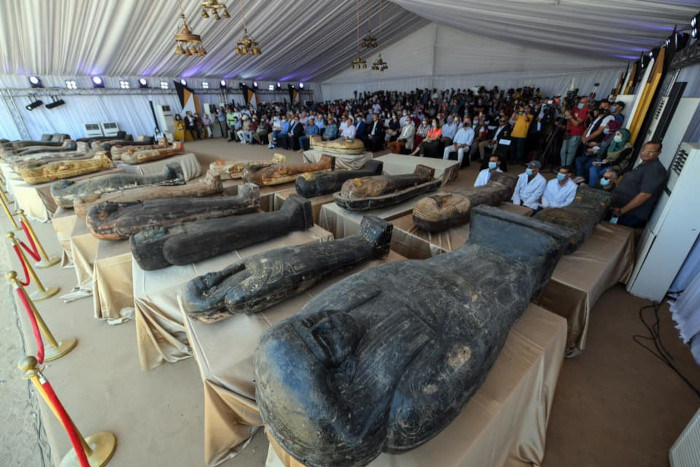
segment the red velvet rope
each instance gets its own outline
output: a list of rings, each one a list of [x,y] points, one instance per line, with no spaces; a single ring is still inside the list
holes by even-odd
[[[28,227],[22,219],[20,224],[31,246],[31,248],[24,243],[20,239],[19,243],[25,250],[35,261],[39,262],[41,259],[38,249],[34,241],[32,236],[30,234]]]
[[[28,315],[36,342],[37,348],[36,358],[39,364],[43,363],[45,350],[41,334],[34,314],[30,305],[24,289],[18,287],[16,290],[19,297]]]
[[[71,443],[79,461],[81,467],[90,467],[90,464],[85,453],[79,437],[69,417],[52,388],[51,384],[42,377],[40,380],[41,384],[45,391],[50,403],[56,411],[62,424],[68,433]]]
[[[16,254],[19,259],[23,269],[23,272],[25,279],[24,281],[18,279],[21,285],[24,287],[28,286],[30,283],[30,277],[28,273],[28,270],[23,257],[17,245],[13,243],[13,248]]]

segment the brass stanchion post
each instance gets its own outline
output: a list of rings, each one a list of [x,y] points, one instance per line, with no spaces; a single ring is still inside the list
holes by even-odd
[[[33,243],[36,247],[42,259],[38,262],[34,265],[39,268],[48,268],[60,262],[60,258],[56,257],[48,257],[42,245],[29,221],[24,213],[24,211],[20,209],[14,214],[20,216],[21,221],[23,222],[30,237]]]
[[[24,289],[17,279],[17,275],[15,271],[9,271],[4,277],[13,285],[14,289],[23,294],[27,299],[27,304],[30,309],[29,311],[33,314],[40,331],[50,346],[45,350],[44,361],[51,361],[56,360],[67,354],[77,346],[77,339],[71,338],[59,342],[55,338]]]
[[[6,203],[6,204],[11,205],[9,204],[14,204],[14,201],[10,199],[9,198],[7,195],[4,184],[0,184],[0,197],[3,198]]]
[[[47,299],[58,293],[60,289],[57,287],[53,286],[46,289],[43,285],[30,264],[29,264],[25,255],[22,249],[14,235],[15,234],[11,232],[6,234],[6,236],[15,247],[15,249],[20,257],[20,259],[24,264],[31,279],[37,288],[38,289],[28,296],[34,301],[39,301]]]
[[[20,229],[15,220],[12,214],[4,197],[5,196],[0,196],[0,203],[2,207],[8,218],[12,224],[15,230],[19,230]]]
[[[113,433],[105,432],[100,432],[84,438],[75,425],[69,416],[68,419],[69,426],[64,426],[65,430],[73,429],[78,437],[91,467],[101,467],[107,464],[111,459],[116,449],[117,440]],[[36,358],[29,356],[23,359],[19,362],[18,367],[33,384],[44,400],[57,418],[63,423],[63,420],[57,408],[52,404],[43,384],[46,384],[46,380],[38,367]],[[71,449],[63,458],[60,464],[63,467],[71,467],[80,465],[75,449]]]

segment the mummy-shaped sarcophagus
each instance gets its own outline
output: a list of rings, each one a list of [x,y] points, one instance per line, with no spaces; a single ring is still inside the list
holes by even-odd
[[[278,164],[284,164],[286,161],[286,157],[281,154],[274,154],[272,159],[268,161],[228,161],[220,160],[211,163],[209,170],[216,174],[220,175],[222,180],[237,179],[242,178],[244,169],[249,166],[260,168],[267,167]]]
[[[419,200],[414,207],[412,215],[414,224],[421,230],[436,233],[463,224],[469,221],[471,210],[475,206],[483,204],[494,206],[510,199],[518,179],[504,173],[494,172],[486,185],[436,193]]]
[[[283,236],[293,231],[307,230],[313,226],[313,216],[310,202],[296,195],[292,195],[285,202],[279,211],[238,215],[192,222],[178,225],[148,228],[130,237],[131,250],[134,258],[143,270],[156,270],[172,265],[184,265],[194,263],[242,248]]]
[[[166,138],[159,138],[157,144],[153,145],[153,144],[126,145],[120,146],[111,146],[110,153],[113,160],[121,160],[122,154],[129,153],[134,153],[140,151],[166,148],[168,147],[168,143]]]
[[[367,260],[385,257],[389,252],[393,225],[376,217],[367,216],[361,221],[360,234],[333,241],[285,247],[255,255],[235,263],[221,271],[200,276],[187,283],[183,291],[182,300],[185,311],[193,318],[203,322],[213,322],[229,317],[235,313],[255,313],[281,302],[288,298],[303,292],[322,280],[346,271]]]
[[[62,180],[51,185],[51,194],[59,207],[72,209],[74,200],[82,197],[101,194],[143,186],[169,186],[185,184],[184,175],[180,164],[174,163],[166,166],[162,175],[112,174],[98,176],[78,181]]]
[[[253,184],[247,184],[240,188],[236,196],[230,196],[206,198],[190,198],[158,199],[123,203],[105,202],[100,203],[89,210],[86,217],[86,222],[89,230],[96,237],[103,240],[118,240],[125,239],[147,228],[154,227],[162,227],[200,220],[217,218],[255,211],[260,207],[259,188]]]
[[[322,141],[322,138],[318,136],[310,136],[310,148],[317,149],[337,154],[352,155],[356,155],[364,153],[366,151],[364,143],[361,139],[355,139],[351,140],[340,138],[329,141]]]
[[[297,177],[295,184],[296,192],[302,196],[308,198],[334,193],[340,190],[344,182],[351,179],[377,175],[381,175],[383,166],[383,162],[376,160],[369,160],[361,169],[355,170],[338,170],[330,172],[317,172],[305,174]]]
[[[246,166],[243,171],[243,180],[248,183],[254,183],[260,186],[265,186],[276,185],[290,182],[295,180],[299,176],[306,174],[331,171],[334,167],[335,159],[329,156],[322,156],[321,160],[316,163],[288,164],[278,164],[265,167],[259,167],[251,165]]]
[[[334,195],[334,200],[337,205],[349,210],[365,210],[385,207],[390,205],[397,204],[424,193],[436,190],[441,184],[441,179],[434,179],[435,169],[420,164],[415,167],[414,174],[398,175],[384,175],[358,178],[345,181],[340,191]]]
[[[120,155],[122,162],[132,165],[145,163],[154,161],[177,155],[184,154],[184,142],[176,142],[168,147],[161,147],[148,149],[132,150],[128,150]],[[114,147],[111,151],[114,152]]]
[[[112,162],[105,154],[98,154],[88,159],[68,160],[64,160],[35,165],[31,164],[20,168],[19,174],[27,184],[37,184],[46,183],[55,180],[60,180],[96,172],[114,167]]]
[[[256,399],[268,434],[293,457],[309,466],[364,466],[383,452],[398,454],[418,447],[448,427],[484,381],[505,342],[512,324],[523,314],[532,296],[542,290],[572,233],[567,229],[488,206],[477,206],[472,212],[470,240],[460,249],[425,260],[400,261],[365,270],[344,279],[312,298],[301,312],[269,328],[259,339],[255,357]]]

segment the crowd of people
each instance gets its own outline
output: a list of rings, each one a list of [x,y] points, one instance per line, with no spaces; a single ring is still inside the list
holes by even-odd
[[[325,141],[341,138],[362,140],[367,151],[377,152],[387,149],[392,152],[424,157],[455,158],[463,167],[477,160],[482,167],[477,183],[487,183],[489,171],[508,171],[508,165],[523,165],[527,167],[519,177],[513,201],[536,209],[568,205],[574,199],[577,184],[585,182],[592,187],[628,194],[620,197],[618,223],[637,226],[646,222],[648,204],[629,198],[628,180],[638,178],[636,174],[624,177],[620,186],[615,184],[633,165],[633,151],[629,131],[623,128],[625,104],[612,96],[597,101],[595,93],[578,97],[576,90],[564,96],[543,96],[538,88],[500,89],[417,89],[409,92],[385,91],[354,93],[354,98],[306,104],[262,103],[256,107],[231,105],[219,107],[215,116],[199,118],[195,113],[185,116],[185,128],[194,138],[200,138],[202,131],[217,123],[230,142],[236,141],[245,144],[263,144],[272,149],[309,150],[311,136],[316,136]],[[540,173],[543,164],[560,167],[555,179],[547,183]],[[637,188],[648,194],[653,186],[645,179]],[[644,173],[659,173],[659,164]],[[659,143],[648,143],[653,148],[660,147]]]

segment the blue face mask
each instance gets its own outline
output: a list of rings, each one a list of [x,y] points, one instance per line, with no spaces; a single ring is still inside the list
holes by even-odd
[[[605,135],[609,134],[609,130],[610,132],[609,128],[605,127],[607,128],[604,128],[603,132]]]
[[[565,177],[566,179],[566,174],[560,173],[558,173],[557,176],[557,180],[560,182],[564,181]]]
[[[497,168],[497,163],[492,161],[491,160],[488,164],[489,169],[493,170]]]
[[[616,112],[617,108],[617,106],[611,106],[610,109],[610,113],[612,113]]]
[[[610,184],[610,180],[606,178],[602,178],[600,181],[601,186],[606,186]]]
[[[622,142],[622,137],[617,135],[616,134],[613,138],[614,141],[618,143]]]
[[[577,105],[578,109],[582,110],[585,106],[583,103],[580,103]]]
[[[528,168],[527,167],[526,171],[525,171],[527,176],[532,176],[533,173],[532,169]]]

